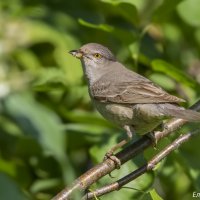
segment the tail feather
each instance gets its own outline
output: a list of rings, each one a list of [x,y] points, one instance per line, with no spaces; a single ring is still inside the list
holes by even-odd
[[[200,122],[200,114],[199,112],[187,109],[166,109],[165,112],[165,114],[169,115],[169,116],[182,119],[193,122]]]

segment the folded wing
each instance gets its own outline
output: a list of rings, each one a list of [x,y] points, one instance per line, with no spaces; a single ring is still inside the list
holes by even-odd
[[[175,103],[184,102],[184,100],[177,97],[169,94],[149,80],[147,79],[137,79],[133,81],[126,81],[128,82],[120,81],[116,82],[111,80],[112,81],[102,81],[102,79],[99,83],[98,80],[91,88],[91,94],[92,92],[94,98],[102,102],[109,102],[126,104],[145,103],[168,103],[166,102]]]

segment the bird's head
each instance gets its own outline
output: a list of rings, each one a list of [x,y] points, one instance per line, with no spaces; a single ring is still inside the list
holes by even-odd
[[[80,49],[76,50],[71,50],[69,53],[71,54],[82,61],[85,65],[89,65],[87,64],[94,66],[94,67],[98,65],[98,66],[102,66],[100,65],[105,64],[110,61],[116,61],[116,59],[115,57],[110,50],[106,47],[102,45],[95,43],[90,43],[83,45]]]

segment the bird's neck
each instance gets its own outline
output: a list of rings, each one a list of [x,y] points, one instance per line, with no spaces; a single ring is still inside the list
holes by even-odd
[[[89,86],[91,86],[98,80],[106,73],[102,68],[100,70],[98,66],[87,64],[87,68],[86,65],[86,63],[82,62],[82,63],[84,74],[86,77],[89,84]]]

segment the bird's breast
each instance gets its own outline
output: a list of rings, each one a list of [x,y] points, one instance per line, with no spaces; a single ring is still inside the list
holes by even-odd
[[[129,105],[110,103],[103,103],[96,100],[94,100],[94,104],[97,110],[100,112],[103,117],[117,125],[121,127],[125,125],[129,125],[133,127],[138,134],[142,135],[147,133],[153,130],[154,129],[162,122],[163,118],[162,114],[159,111],[154,105],[150,104],[141,104]]]
[[[133,118],[133,109],[131,107],[123,105],[111,103],[104,103],[94,100],[94,104],[96,108],[100,113],[103,117],[112,122],[120,126],[124,126],[126,124],[130,124]]]

